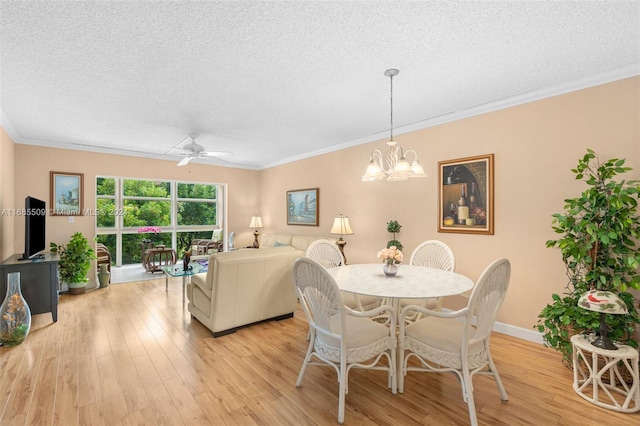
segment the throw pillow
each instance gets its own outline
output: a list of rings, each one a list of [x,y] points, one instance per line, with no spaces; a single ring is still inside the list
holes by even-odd
[[[287,244],[282,243],[278,242],[275,242],[274,247],[288,246],[287,245]]]

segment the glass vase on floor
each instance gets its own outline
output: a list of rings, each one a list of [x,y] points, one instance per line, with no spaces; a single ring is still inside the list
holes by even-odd
[[[5,347],[18,345],[24,341],[29,333],[31,322],[31,313],[29,307],[21,293],[20,280],[20,272],[8,273],[7,280],[7,291],[5,299],[0,308],[0,344]]]

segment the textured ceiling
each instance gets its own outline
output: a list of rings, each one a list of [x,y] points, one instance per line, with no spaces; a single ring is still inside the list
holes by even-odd
[[[15,142],[180,160],[165,155],[191,131],[200,133],[199,141],[207,151],[232,151],[231,165],[258,169],[304,157],[386,137],[389,130],[389,79],[382,74],[388,67],[401,70],[394,80],[394,124],[398,133],[450,119],[640,73],[640,1],[538,1],[460,2],[332,1],[2,1],[0,8],[0,102],[3,126]],[[194,161],[227,165],[224,160],[207,158]]]

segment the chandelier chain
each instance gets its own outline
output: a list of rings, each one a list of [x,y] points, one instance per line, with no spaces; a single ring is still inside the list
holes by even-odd
[[[383,75],[390,77],[390,138],[387,144],[387,148],[385,153],[375,148],[371,153],[368,166],[362,178],[365,182],[385,179],[389,181],[402,181],[411,178],[422,178],[427,177],[422,167],[418,161],[416,150],[405,150],[393,140],[393,77],[398,75],[399,70],[395,69],[387,69]],[[410,164],[407,158],[408,155],[413,155],[413,160]]]
[[[390,141],[393,141],[393,75],[391,75],[390,78]]]

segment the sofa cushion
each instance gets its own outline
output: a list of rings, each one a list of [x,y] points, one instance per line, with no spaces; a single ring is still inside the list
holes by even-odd
[[[282,246],[281,245],[291,246],[298,250],[305,251],[312,242],[319,239],[325,239],[334,242],[338,241],[334,238],[314,235],[296,235],[280,233],[266,233],[261,235],[260,244],[261,248]]]
[[[298,251],[300,250],[296,250],[293,246],[289,245],[285,245],[281,246],[263,247],[262,247],[257,250],[253,250],[264,255],[269,255],[283,253],[293,251]]]
[[[260,240],[260,247],[274,247],[276,242],[277,242],[283,245],[291,246],[292,236],[291,234],[286,234],[266,233],[261,235]]]
[[[207,288],[206,283],[207,272],[203,272],[205,273],[194,274],[191,278],[191,283],[198,287],[199,287],[204,290],[208,289]],[[211,292],[210,289],[206,293],[210,295]]]
[[[241,265],[255,262],[274,255],[296,251],[292,246],[284,246],[280,247],[268,247],[257,249],[245,249],[228,252],[223,252],[215,253],[209,256],[208,271],[205,273],[196,274],[191,277],[191,281],[195,286],[200,287],[207,296],[211,297],[212,293],[213,283],[216,278],[221,282],[229,281],[235,282],[239,277],[230,275],[238,272],[234,269],[227,269],[222,277],[216,267],[223,264],[234,263]],[[261,282],[261,271],[248,269],[249,272],[243,272],[243,274],[250,273],[255,274],[254,281]],[[299,256],[304,255],[300,252]],[[245,277],[246,280],[251,277]]]
[[[291,245],[296,249],[305,252],[311,243],[319,239],[325,239],[335,243],[337,240],[333,238],[327,238],[322,236],[302,235],[293,235]]]

